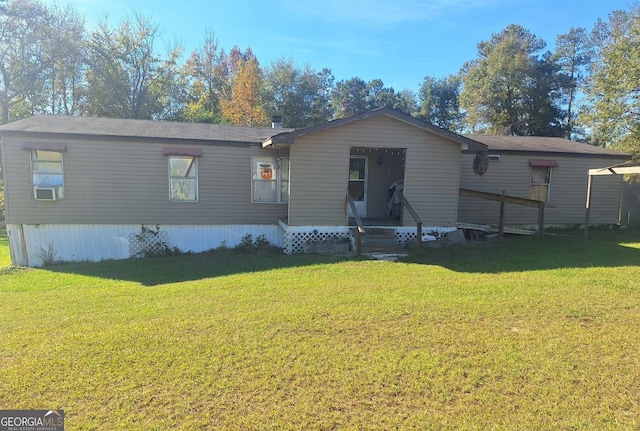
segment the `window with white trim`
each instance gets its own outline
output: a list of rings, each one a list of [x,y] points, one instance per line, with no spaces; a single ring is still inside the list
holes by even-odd
[[[168,157],[169,185],[169,195],[170,201],[183,202],[198,202],[198,158],[194,156],[178,156],[172,155]]]
[[[251,197],[253,203],[287,203],[289,199],[289,158],[275,157],[252,157],[252,182]]]
[[[531,176],[529,194],[529,199],[547,202],[549,200],[552,169],[551,167],[543,166],[531,166]]]
[[[57,151],[38,150],[34,149],[30,151],[33,198],[40,200],[55,200],[64,198],[64,180],[63,157],[62,152]]]

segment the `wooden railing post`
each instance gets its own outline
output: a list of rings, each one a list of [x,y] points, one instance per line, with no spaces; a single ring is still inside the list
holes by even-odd
[[[538,212],[538,237],[541,238],[544,236],[544,219],[545,205],[544,201],[539,203]]]
[[[404,195],[405,194],[401,194],[401,199],[403,204],[407,210],[407,211],[415,221],[417,225],[417,231],[416,244],[418,248],[422,248],[422,226],[423,222],[422,221]]]
[[[357,211],[355,204],[352,197],[348,193],[346,199],[346,200],[354,216],[357,225],[356,238],[356,255],[360,257],[362,250],[362,240],[361,236],[365,231],[364,226],[362,220]]]

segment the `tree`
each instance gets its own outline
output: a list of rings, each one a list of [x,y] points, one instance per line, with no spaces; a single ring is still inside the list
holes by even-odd
[[[439,79],[429,76],[425,76],[419,91],[418,96],[420,103],[420,109],[418,113],[418,117],[426,121],[439,127],[454,131],[461,131],[462,127],[461,122],[465,115],[460,111],[459,102],[459,96],[461,84],[461,77],[453,74],[444,78]]]
[[[334,77],[330,69],[324,68],[319,72],[315,74],[318,81],[318,91],[317,98],[313,100],[314,123],[318,124],[329,121],[333,118],[333,107],[331,103],[331,95],[334,85]]]
[[[46,72],[47,77],[43,91],[47,106],[47,112],[54,114],[74,115],[79,113],[79,104],[84,91],[85,51],[85,32],[84,19],[74,10],[69,7],[61,9],[55,6],[50,11],[48,23],[48,42],[46,46],[45,54],[48,58]]]
[[[415,96],[410,91],[406,90],[396,93],[392,87],[385,87],[383,81],[379,79],[374,79],[366,83],[362,78],[355,77],[345,81],[339,81],[334,88],[331,97],[335,117],[346,117],[378,108],[387,107],[398,110],[410,115],[415,111],[416,107]]]
[[[580,117],[591,134],[591,140],[599,145],[608,146],[634,154],[636,158],[640,158],[640,8],[636,6],[628,11],[616,11],[610,14],[607,21],[599,20],[591,34],[595,49],[595,56],[590,77],[587,82],[586,91],[590,105],[589,109],[584,111]]]
[[[92,34],[88,44],[87,96],[84,112],[91,115],[121,118],[154,119],[163,118],[168,101],[164,94],[173,84],[174,74],[166,72],[174,70],[172,64],[179,57],[180,48],[173,48],[167,60],[162,58],[153,50],[159,28],[148,19],[136,14],[132,21],[126,20],[116,29],[111,29],[104,20]]]
[[[358,114],[368,110],[367,96],[368,90],[366,82],[359,78],[355,77],[348,80],[343,80],[336,83],[331,95],[331,102],[334,109],[334,116],[337,118],[342,118]]]
[[[130,103],[130,78],[125,66],[125,56],[123,47],[117,42],[117,31],[110,28],[107,22],[103,20],[91,34],[88,42],[87,65],[87,91],[83,109],[83,114],[120,118],[127,118],[131,116],[132,110]]]
[[[522,27],[512,24],[500,33],[492,35],[491,40],[478,43],[478,59],[466,63],[461,71],[463,83],[463,88],[460,94],[460,105],[466,112],[466,120],[473,131],[512,135],[530,135],[535,133],[558,134],[559,122],[552,115],[559,115],[555,93],[544,92],[554,85],[540,81],[547,75],[549,65],[547,60],[540,61],[536,53],[545,47],[545,42]],[[540,126],[540,121],[549,121],[544,128]],[[537,116],[541,113],[546,114],[544,119]]]
[[[153,91],[160,95],[158,106],[162,107],[163,111],[157,114],[157,118],[165,120],[178,120],[187,102],[187,98],[186,93],[187,85],[182,74],[182,66],[178,61],[182,57],[183,49],[180,45],[175,45],[168,49],[165,59],[161,61],[158,71],[158,78],[152,82]]]
[[[263,77],[257,59],[252,57],[247,60],[238,60],[237,67],[231,90],[231,97],[223,99],[220,104],[222,114],[230,120],[232,124],[243,126],[266,126],[269,122],[265,111],[262,105]]]
[[[2,115],[2,123],[31,114],[29,99],[38,99],[45,84],[48,58],[45,54],[46,49],[48,12],[42,4],[33,0],[14,0],[0,10],[0,108]]]
[[[225,88],[229,87],[227,68],[223,60],[223,51],[219,49],[218,41],[212,32],[208,32],[205,36],[205,40],[202,49],[192,52],[183,66],[182,75],[187,87],[187,102],[182,115],[185,121],[221,123],[222,119],[220,112],[220,101],[225,95]]]
[[[333,78],[327,69],[317,73],[307,65],[302,68],[297,67],[293,61],[282,58],[273,62],[265,72],[265,107],[268,114],[282,116],[283,122],[287,127],[302,128],[325,122],[330,120],[329,98],[330,90],[327,86],[331,84]]]
[[[231,99],[232,88],[235,78],[242,63],[253,59],[257,62],[257,58],[253,53],[250,47],[246,48],[244,52],[238,47],[234,46],[228,53],[223,49],[221,50],[220,57],[219,89],[222,99]]]
[[[560,72],[564,77],[564,83],[562,91],[566,100],[566,113],[564,121],[565,136],[571,139],[576,119],[575,109],[576,95],[585,82],[587,66],[591,63],[593,55],[592,45],[588,35],[584,28],[574,28],[572,27],[569,32],[558,36],[556,40],[556,49],[554,55],[554,61],[560,66]]]
[[[562,98],[561,89],[567,87],[565,76],[560,74],[560,66],[553,61],[551,53],[547,52],[541,58],[534,61],[530,72],[530,82],[528,88],[527,96],[524,100],[523,118],[525,125],[522,134],[534,136],[546,136],[559,137],[564,136],[565,130],[562,120],[564,114],[558,103]]]

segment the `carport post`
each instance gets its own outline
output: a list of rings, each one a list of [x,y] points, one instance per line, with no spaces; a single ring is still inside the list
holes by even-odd
[[[588,239],[588,235],[590,218],[590,211],[592,192],[592,186],[593,176],[589,174],[588,179],[588,184],[586,202],[585,224],[584,225],[584,234],[583,238],[585,241]]]

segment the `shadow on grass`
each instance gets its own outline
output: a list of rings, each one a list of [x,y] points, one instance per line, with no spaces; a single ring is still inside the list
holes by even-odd
[[[288,256],[278,252],[265,255],[245,254],[231,250],[224,251],[214,251],[206,253],[136,259],[116,260],[97,262],[67,263],[46,267],[48,271],[75,274],[108,279],[132,281],[149,286],[219,277],[237,274],[257,272],[286,268],[323,264],[328,264],[351,259],[347,256],[305,255],[294,255]]]
[[[502,273],[567,268],[614,267],[633,266],[640,265],[640,246],[636,248],[622,245],[626,243],[640,244],[640,229],[631,229],[623,230],[602,228],[591,231],[588,242],[583,241],[583,231],[579,230],[551,232],[543,238],[516,236],[508,236],[500,240],[478,241],[469,243],[466,247],[461,246],[437,249],[428,248],[411,254],[405,261],[411,263],[437,265],[459,272]]]
[[[634,266],[640,265],[640,248],[626,247],[623,243],[640,243],[640,230],[597,230],[592,233],[588,242],[582,241],[582,231],[563,232],[556,236],[549,235],[542,239],[531,237],[507,237],[501,240],[471,242],[468,246],[458,246],[446,248],[427,248],[413,251],[403,262],[408,263],[442,266],[457,272],[474,273],[497,273],[569,268],[611,267]],[[229,275],[322,264],[329,264],[357,258],[346,256],[307,255],[285,255],[278,253],[266,255],[248,255],[229,250],[199,254],[99,262],[95,263],[68,263],[45,268],[54,272],[77,274],[108,279],[133,281],[148,286],[218,277]]]

